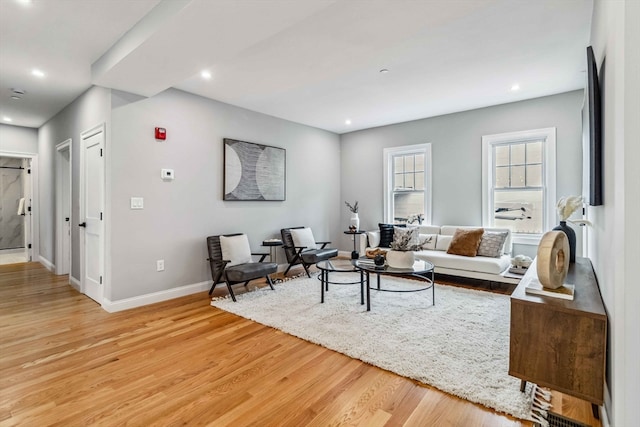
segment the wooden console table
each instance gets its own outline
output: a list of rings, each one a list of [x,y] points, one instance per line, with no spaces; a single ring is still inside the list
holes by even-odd
[[[537,277],[535,260],[511,296],[510,351],[509,374],[522,380],[522,390],[528,381],[583,399],[592,403],[595,418],[599,416],[597,405],[603,405],[603,392],[605,377],[605,368],[607,325],[607,318],[597,282],[590,260],[586,258],[577,258],[575,263],[570,265],[568,276],[565,282],[575,285],[574,301],[528,294],[524,291],[530,277]]]

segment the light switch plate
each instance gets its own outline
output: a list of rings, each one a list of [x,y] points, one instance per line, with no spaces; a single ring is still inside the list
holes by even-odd
[[[130,202],[130,208],[133,209],[143,209],[144,207],[144,201],[142,197],[131,197]]]

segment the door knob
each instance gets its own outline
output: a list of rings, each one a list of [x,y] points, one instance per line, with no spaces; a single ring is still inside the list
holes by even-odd
[[[84,223],[80,223],[79,226],[80,227],[86,227],[86,222],[82,222]]]

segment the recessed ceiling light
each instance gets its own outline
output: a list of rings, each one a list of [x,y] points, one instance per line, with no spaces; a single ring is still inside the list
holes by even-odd
[[[45,76],[45,73],[42,71],[38,69],[33,69],[31,73],[32,75],[37,77],[42,78]]]
[[[518,91],[520,88],[519,84],[513,84],[511,88],[511,91]]]
[[[17,95],[13,95],[12,94],[11,99],[16,100],[20,100],[21,98],[21,97]]]
[[[12,122],[12,119],[8,117],[4,116],[3,119],[4,121],[8,122]]]
[[[389,72],[389,70],[387,69],[381,69],[379,72],[383,74],[385,74]]]
[[[351,125],[351,121],[350,119],[346,119],[345,122],[346,125]]]
[[[201,77],[205,79],[211,79],[212,75],[209,71],[205,70],[204,69],[201,73]]]

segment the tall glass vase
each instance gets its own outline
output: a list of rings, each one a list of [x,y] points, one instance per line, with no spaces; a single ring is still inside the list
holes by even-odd
[[[554,231],[563,231],[566,235],[568,239],[570,251],[570,263],[575,263],[576,255],[576,235],[574,229],[567,225],[566,221],[560,221],[559,225],[553,228]]]

